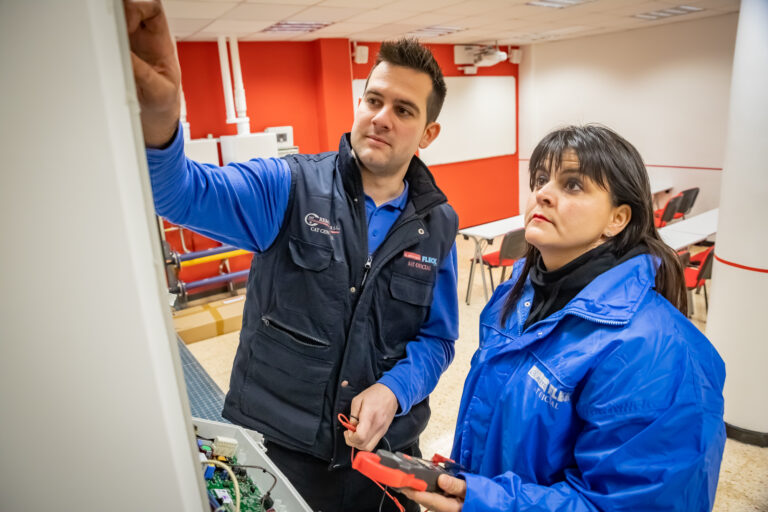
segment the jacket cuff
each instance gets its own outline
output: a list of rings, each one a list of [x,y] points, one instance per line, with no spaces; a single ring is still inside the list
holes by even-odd
[[[395,416],[396,417],[402,416],[406,414],[410,411],[411,405],[405,401],[406,394],[402,388],[395,379],[388,374],[385,374],[379,379],[378,383],[384,385],[392,391],[398,402],[399,406]]]

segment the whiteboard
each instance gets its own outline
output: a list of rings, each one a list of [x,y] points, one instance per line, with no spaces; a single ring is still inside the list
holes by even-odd
[[[442,126],[440,135],[429,147],[420,151],[420,156],[426,164],[431,165],[466,161],[512,154],[516,153],[516,78],[509,76],[489,76],[445,77],[448,92],[444,105],[438,120]],[[353,80],[353,93],[355,109],[364,90],[365,79]]]

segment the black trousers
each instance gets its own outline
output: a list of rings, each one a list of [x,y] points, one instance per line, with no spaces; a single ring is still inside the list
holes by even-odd
[[[315,512],[397,512],[397,507],[374,482],[349,466],[334,470],[329,470],[329,463],[310,455],[288,449],[269,441],[264,441],[269,457],[283,473]],[[391,489],[387,489],[405,508],[407,512],[420,512],[419,505]],[[412,456],[421,457],[417,444],[401,451]]]

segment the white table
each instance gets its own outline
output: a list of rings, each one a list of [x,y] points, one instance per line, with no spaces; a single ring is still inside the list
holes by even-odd
[[[654,209],[658,209],[660,207],[658,203],[658,195],[662,193],[667,193],[671,191],[673,187],[672,181],[667,178],[650,177],[650,188],[653,200]]]
[[[465,300],[468,306],[470,303],[470,297],[474,276],[476,263],[482,262],[482,258],[485,247],[497,237],[504,235],[510,232],[524,229],[524,215],[516,216],[462,229],[457,232],[467,238],[472,238],[475,243],[475,250],[471,265],[467,292]],[[489,299],[485,275],[482,269],[480,269],[484,292],[486,301]]]
[[[663,179],[650,179],[650,183],[651,193],[653,195],[663,192],[669,192],[673,188],[673,184],[669,180]]]
[[[673,223],[659,229],[659,232],[664,242],[677,251],[691,245],[704,240],[717,232],[717,226],[719,209],[716,208],[681,221]]]
[[[705,240],[708,237],[699,234],[682,232],[667,229],[667,227],[659,229],[659,234],[664,242],[676,251],[681,250],[689,246]]]
[[[675,231],[700,234],[705,234],[709,236],[716,233],[719,211],[719,207],[699,214],[669,225],[670,228],[674,228]]]

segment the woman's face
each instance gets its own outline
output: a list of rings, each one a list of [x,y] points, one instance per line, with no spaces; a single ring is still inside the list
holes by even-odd
[[[525,235],[528,242],[539,250],[547,270],[555,270],[602,243],[606,239],[619,233],[629,221],[631,210],[627,205],[613,206],[610,192],[602,188],[586,176],[580,173],[578,157],[573,150],[566,150],[562,155],[560,167],[556,169],[540,168],[534,170],[534,187],[527,204],[525,216]]]

